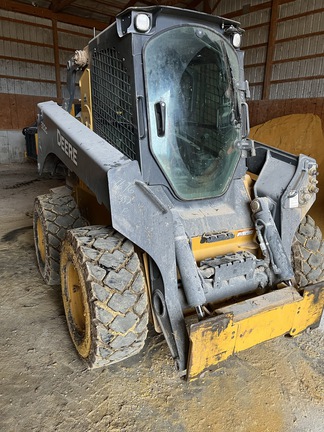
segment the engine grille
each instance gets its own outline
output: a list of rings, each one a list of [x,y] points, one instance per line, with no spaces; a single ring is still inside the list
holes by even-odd
[[[132,160],[136,158],[136,145],[133,122],[131,94],[130,87],[130,79],[124,66],[122,61],[114,48],[106,48],[106,49],[94,52],[92,58],[93,67],[91,72],[93,119],[94,131]]]

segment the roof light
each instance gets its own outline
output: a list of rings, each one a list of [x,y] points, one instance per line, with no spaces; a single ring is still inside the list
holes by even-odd
[[[137,31],[145,33],[146,32],[150,30],[151,26],[151,21],[149,15],[143,13],[139,13],[135,18],[135,27]]]
[[[241,44],[242,38],[241,34],[237,33],[234,33],[233,36],[232,43],[235,48],[239,48]]]
[[[244,32],[244,30],[236,26],[232,25],[229,25],[231,26],[225,28],[224,33],[225,34],[231,37],[232,44],[236,49],[240,48],[242,40],[242,35]]]

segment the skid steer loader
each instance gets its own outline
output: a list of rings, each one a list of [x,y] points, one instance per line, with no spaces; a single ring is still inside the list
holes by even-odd
[[[68,80],[69,96],[62,107],[53,102],[40,103],[38,118],[39,143],[38,168],[40,173],[64,173],[67,184],[35,199],[34,234],[38,267],[47,284],[61,284],[63,300],[69,331],[77,351],[90,367],[102,367],[122,360],[140,352],[146,339],[149,317],[157,331],[163,333],[180,376],[194,379],[230,356],[264,341],[283,335],[294,335],[319,324],[323,309],[324,249],[321,232],[307,213],[318,192],[316,160],[304,155],[297,156],[249,139],[248,84],[244,77],[243,56],[240,46],[243,31],[237,22],[189,10],[159,6],[127,9],[116,17],[116,21],[93,39],[68,62]],[[77,119],[68,113],[74,98],[75,81],[80,78],[81,118]]]

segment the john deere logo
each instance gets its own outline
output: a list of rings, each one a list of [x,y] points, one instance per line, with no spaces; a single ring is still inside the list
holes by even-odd
[[[61,133],[57,128],[57,141],[58,145],[63,151],[70,159],[77,167],[77,149],[73,147],[73,146],[65,137],[61,135]]]

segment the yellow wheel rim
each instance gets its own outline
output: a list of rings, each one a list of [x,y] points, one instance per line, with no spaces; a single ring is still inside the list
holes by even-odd
[[[89,355],[91,346],[90,315],[90,311],[87,299],[86,291],[82,277],[79,276],[79,272],[72,260],[67,260],[65,268],[65,272],[63,284],[63,297],[65,310],[69,328],[72,339],[80,355],[85,358]]]
[[[43,264],[45,263],[46,254],[45,243],[45,238],[43,229],[42,224],[39,218],[37,220],[37,228],[36,226],[37,232],[37,246],[41,260],[42,260]]]

